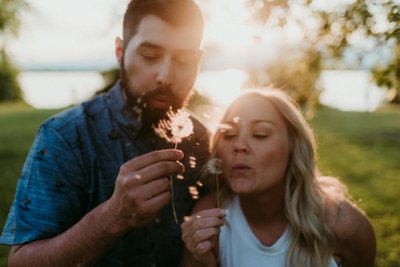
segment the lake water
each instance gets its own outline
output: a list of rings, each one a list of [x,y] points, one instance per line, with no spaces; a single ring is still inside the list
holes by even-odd
[[[52,72],[22,72],[18,78],[23,91],[25,100],[35,108],[60,108],[79,103],[90,98],[98,90],[102,87],[104,82],[101,75],[97,72]],[[321,84],[325,89],[322,93],[320,99],[321,103],[339,109],[349,111],[373,111],[384,101],[386,95],[385,90],[380,89],[370,81],[371,75],[366,71],[323,71],[321,78]],[[240,91],[241,84],[245,82],[246,78],[246,74],[242,71],[238,70],[222,70],[220,71],[205,71],[199,74],[196,86],[200,92],[207,95],[216,101],[217,103],[224,104],[232,100]]]

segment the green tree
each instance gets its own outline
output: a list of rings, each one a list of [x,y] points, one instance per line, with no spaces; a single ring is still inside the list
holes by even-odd
[[[309,80],[308,76],[318,77],[322,68],[369,68],[373,73],[377,84],[386,86],[392,94],[392,101],[399,103],[400,83],[400,12],[398,0],[363,0],[341,1],[283,0],[248,0],[249,8],[254,14],[254,18],[263,25],[271,27],[279,27],[283,29],[294,25],[303,32],[304,39],[296,48],[296,53],[285,53],[287,60],[291,60],[291,54],[297,55],[292,60],[298,63],[298,54],[302,52],[305,63],[314,61],[306,58],[310,56],[315,58],[317,53],[321,64],[311,66],[303,69],[305,76],[305,85]],[[347,61],[343,60],[350,54],[358,60]],[[298,68],[297,64],[286,64],[287,68]],[[275,81],[275,76],[270,78]],[[286,71],[290,74],[294,71]]]
[[[6,54],[5,50],[1,48],[0,53],[0,102],[13,101],[21,99],[21,95],[22,95],[20,87],[17,80],[18,70],[14,67]]]
[[[7,41],[11,36],[15,36],[17,34],[20,24],[20,14],[21,10],[25,9],[29,6],[25,0],[0,0],[0,70],[0,102],[7,101],[13,101],[21,99],[21,90],[17,80],[18,70],[12,63],[6,52],[6,45]]]

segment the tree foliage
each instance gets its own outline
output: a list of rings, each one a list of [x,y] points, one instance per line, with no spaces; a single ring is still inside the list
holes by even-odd
[[[27,2],[24,0],[0,0],[0,33],[4,38],[4,34],[17,34],[20,25],[20,21],[19,16],[21,9],[27,8],[28,6]]]
[[[16,68],[12,64],[6,54],[4,50],[0,50],[0,102],[20,100],[22,95],[20,87],[17,80],[17,76],[18,72]]]
[[[7,40],[9,37],[17,34],[20,23],[20,11],[29,6],[25,0],[0,0],[0,102],[7,101],[13,101],[21,99],[21,90],[17,80],[18,70],[12,63],[6,52],[6,48],[5,48]]]
[[[399,102],[400,84],[400,13],[399,9],[400,1],[396,0],[362,0],[344,1],[280,0],[247,0],[250,9],[254,14],[254,18],[261,24],[275,27],[286,28],[290,25],[296,24],[297,29],[302,29],[303,40],[296,48],[297,54],[302,51],[304,62],[309,61],[308,56],[315,57],[317,53],[321,63],[317,69],[314,64],[308,68],[303,68],[305,79],[309,79],[308,75],[318,77],[322,68],[361,68],[373,70],[376,84],[386,86],[392,92],[397,92],[397,95],[392,98],[394,102]],[[286,67],[298,69],[297,64],[286,64]],[[285,53],[286,57],[290,57],[292,53]],[[293,61],[298,63],[298,59],[294,57]],[[350,54],[354,60],[348,60]],[[303,83],[308,86],[308,80]],[[287,71],[290,75],[293,71]],[[277,78],[271,77],[272,81]],[[277,75],[273,73],[269,76]],[[286,80],[290,82],[290,77]],[[305,86],[302,90],[306,90]]]

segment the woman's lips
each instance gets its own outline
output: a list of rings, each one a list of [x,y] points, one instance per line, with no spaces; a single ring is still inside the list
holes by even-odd
[[[251,167],[245,164],[241,163],[236,163],[238,164],[234,164],[232,168],[233,172],[238,173],[242,173],[246,172],[251,169]]]

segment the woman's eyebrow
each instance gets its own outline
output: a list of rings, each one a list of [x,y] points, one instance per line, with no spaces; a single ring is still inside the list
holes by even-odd
[[[276,126],[276,123],[270,120],[258,119],[260,120],[254,120],[249,123],[252,125],[254,125],[262,123],[273,124],[271,125]]]

